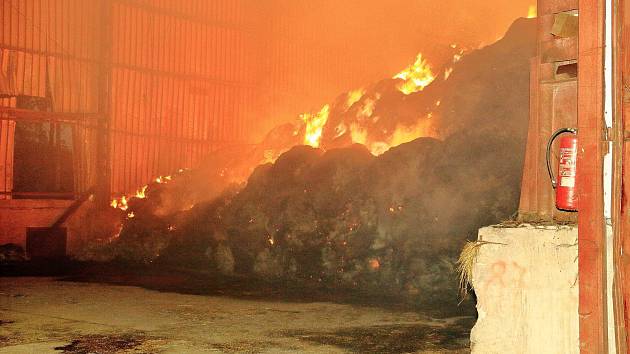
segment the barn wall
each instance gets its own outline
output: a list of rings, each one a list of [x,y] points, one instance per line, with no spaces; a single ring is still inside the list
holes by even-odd
[[[0,33],[0,185],[1,198],[12,198],[13,172],[13,142],[15,122],[21,120],[48,120],[71,124],[74,144],[73,168],[75,179],[74,196],[86,191],[105,173],[112,195],[128,194],[157,176],[169,174],[181,168],[193,167],[209,152],[225,146],[259,141],[270,127],[305,110],[318,110],[332,94],[351,88],[360,80],[360,73],[367,62],[318,40],[317,31],[327,31],[307,22],[298,28],[285,20],[287,14],[273,17],[264,4],[242,0],[186,1],[145,0],[14,0],[1,2]],[[49,115],[16,109],[16,95],[39,97],[50,101]],[[97,160],[107,158],[109,162],[99,166]]]
[[[110,127],[111,131],[112,189],[115,194],[126,192],[162,174],[169,174],[178,169],[193,167],[207,153],[223,146],[247,142],[246,128],[251,117],[249,103],[253,101],[256,91],[250,72],[253,68],[251,64],[253,39],[244,17],[244,1],[160,1],[156,0],[132,1],[119,0],[114,2],[111,14],[112,28],[112,103]]]

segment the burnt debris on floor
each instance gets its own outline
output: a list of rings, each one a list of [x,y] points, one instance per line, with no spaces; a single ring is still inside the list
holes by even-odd
[[[472,319],[463,319],[453,324],[437,327],[425,324],[390,325],[353,328],[347,328],[332,332],[305,332],[297,331],[289,334],[301,340],[340,347],[355,353],[413,353],[432,350],[445,351],[455,351],[466,352],[465,348],[469,348],[469,341],[470,329],[474,323]]]

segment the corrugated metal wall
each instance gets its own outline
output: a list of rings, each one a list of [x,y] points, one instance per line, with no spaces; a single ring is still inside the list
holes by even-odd
[[[113,74],[112,87],[112,175],[114,192],[123,192],[143,184],[157,175],[170,173],[180,168],[192,167],[208,152],[225,145],[244,142],[249,103],[253,100],[254,88],[250,80],[247,52],[252,35],[246,30],[241,2],[228,0],[161,1],[157,0],[133,1],[114,1],[112,16],[113,37],[112,42]]]
[[[62,123],[71,127],[72,157],[71,166],[74,183],[73,196],[104,180],[114,195],[131,192],[156,176],[169,174],[180,168],[193,167],[209,152],[227,145],[250,143],[260,138],[273,125],[305,110],[316,109],[327,102],[323,100],[361,81],[361,67],[368,62],[318,40],[318,32],[329,30],[308,22],[298,28],[287,24],[284,16],[272,16],[264,9],[272,3],[243,0],[0,0],[0,197],[17,196],[14,189],[15,154],[13,154],[16,122],[27,121]],[[34,97],[50,104],[44,108],[19,107],[19,97]]]
[[[157,176],[181,168],[194,166],[206,153],[222,146],[244,142],[248,102],[253,101],[254,90],[247,64],[251,34],[245,28],[241,1],[220,0],[150,1],[117,0],[108,2],[75,0],[3,0],[1,6],[0,62],[1,66],[0,91],[2,114],[0,153],[2,182],[0,186],[4,196],[12,190],[13,160],[13,140],[15,121],[21,119],[71,122],[74,130],[75,192],[80,193],[96,183],[96,119],[106,119],[109,127],[109,153],[111,173],[111,192],[116,194],[127,192]],[[52,106],[48,114],[16,109],[17,96],[32,96],[50,99]],[[102,92],[99,70],[107,71],[111,103],[107,112],[99,112],[98,100]],[[103,28],[111,29],[108,47],[102,34]],[[107,17],[102,13],[103,5],[112,7]]]
[[[99,64],[95,38],[97,22],[89,19],[98,19],[97,7],[89,2],[78,0],[4,0],[0,6],[0,110],[2,121],[0,136],[0,189],[4,197],[11,195],[13,179],[13,144],[16,121],[25,120],[45,121],[54,123],[65,122],[73,125],[74,155],[73,166],[66,166],[75,170],[76,190],[85,191],[94,178],[95,172],[93,165],[95,150],[93,144],[97,102],[95,72]],[[48,103],[47,113],[36,113],[29,110],[14,109],[19,96],[41,97]]]

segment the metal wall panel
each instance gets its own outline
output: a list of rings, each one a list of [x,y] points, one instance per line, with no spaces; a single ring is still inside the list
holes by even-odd
[[[5,0],[0,3],[0,115],[2,122],[0,149],[4,153],[0,158],[0,169],[4,172],[0,186],[1,198],[11,198],[13,186],[13,146],[16,121],[25,120],[47,121],[56,124],[62,122],[71,123],[75,156],[80,157],[74,159],[75,192],[79,193],[86,190],[94,181],[95,170],[89,162],[95,159],[93,145],[97,101],[95,73],[99,64],[96,56],[95,22],[88,19],[98,18],[95,9],[90,3],[80,0]],[[16,111],[16,98],[22,96],[38,97],[50,103],[47,111],[53,114],[42,114],[26,110]]]
[[[254,93],[254,86],[247,80],[245,66],[246,43],[250,33],[243,28],[242,7],[238,1],[140,1],[118,0],[113,3],[112,20],[113,35],[112,58],[112,99],[113,105],[111,125],[112,167],[112,183],[114,193],[127,192],[162,174],[169,174],[180,168],[192,167],[207,153],[223,146],[245,142],[245,130],[248,107]]]
[[[131,192],[158,176],[172,173],[180,168],[193,167],[209,152],[228,145],[256,142],[271,127],[304,111],[318,109],[336,94],[353,87],[353,83],[361,82],[360,73],[368,64],[365,59],[321,41],[319,35],[333,30],[305,22],[296,27],[285,15],[280,16],[268,11],[271,4],[246,0],[0,0],[0,119],[10,122],[25,119],[67,122],[73,126],[75,193],[79,194],[104,179],[109,181],[109,190],[114,196]],[[0,157],[0,195],[9,195],[11,190],[13,124],[1,125]],[[20,95],[48,98],[52,105],[49,114],[16,110],[15,97]],[[288,13],[297,17],[305,14]]]
[[[107,119],[110,143],[111,191],[115,194],[126,193],[162,174],[168,174],[180,168],[192,167],[208,152],[226,145],[242,143],[245,139],[246,121],[255,93],[247,61],[251,56],[251,31],[245,30],[242,1],[224,0],[217,1],[117,0],[112,1],[54,0],[5,0],[0,3],[0,111],[2,120],[0,144],[1,196],[11,195],[13,158],[12,149],[15,119],[31,119],[59,121],[72,117],[75,148],[76,194],[84,191],[96,182],[97,150],[97,119]],[[30,112],[20,112],[19,118],[15,109],[15,97],[21,95],[50,98],[53,114],[43,116]],[[100,92],[99,70],[106,70],[111,78],[111,88],[105,98],[110,101],[109,118],[98,113]],[[111,28],[111,53],[103,56],[103,27]],[[110,24],[102,23],[102,5],[111,6]]]

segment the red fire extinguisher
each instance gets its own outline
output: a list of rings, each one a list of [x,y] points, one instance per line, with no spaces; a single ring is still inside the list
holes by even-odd
[[[562,128],[553,133],[547,145],[546,157],[547,167],[553,188],[556,190],[556,207],[561,210],[574,212],[578,210],[578,197],[576,184],[577,145],[578,141],[576,128]],[[564,136],[560,139],[559,148],[558,175],[557,181],[552,170],[550,155],[553,143],[556,138],[565,133],[572,134]]]

